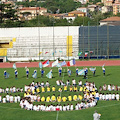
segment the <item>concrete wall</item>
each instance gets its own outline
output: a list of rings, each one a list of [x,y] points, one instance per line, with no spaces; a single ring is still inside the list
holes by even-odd
[[[19,36],[23,37],[38,36],[38,27],[23,27],[19,28],[0,28],[0,37],[19,37]],[[58,27],[54,27],[54,36],[67,36],[68,34],[68,26],[62,26]],[[40,36],[53,36],[53,27],[39,27],[40,32]],[[69,26],[69,35],[76,36],[80,35],[79,34],[79,26]]]
[[[49,52],[52,53],[53,51],[53,37],[54,39],[54,43],[55,49],[57,52],[57,54],[55,54],[55,57],[59,57],[60,55],[59,51],[61,50],[63,51],[61,55],[62,58],[63,56],[63,59],[68,59],[66,58],[67,48],[67,36],[72,36],[73,49],[74,53],[72,57],[76,57],[78,53],[78,48],[79,30],[79,26],[62,26],[58,27],[30,27],[12,28],[0,28],[0,38],[3,37],[1,38],[7,37],[16,38],[16,42],[13,44],[13,48],[9,49],[8,50],[7,55],[8,59],[11,58],[9,59],[19,58],[19,61],[21,60],[20,58],[25,58],[26,56],[26,60],[30,58],[34,57],[38,59],[37,53],[38,55],[39,51],[39,37],[40,39],[40,51],[44,52],[41,55],[41,59],[45,57],[45,51],[48,51],[49,48]],[[49,60],[52,56],[52,54],[49,54]]]

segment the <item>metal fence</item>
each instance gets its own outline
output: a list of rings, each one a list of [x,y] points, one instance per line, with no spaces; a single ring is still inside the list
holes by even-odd
[[[88,55],[90,56],[88,57],[94,56],[98,57],[97,58],[101,56],[106,56],[108,58],[111,56],[120,56],[120,26],[81,26],[79,29],[79,53],[81,50],[84,54],[86,50],[87,51],[93,51],[93,53]]]

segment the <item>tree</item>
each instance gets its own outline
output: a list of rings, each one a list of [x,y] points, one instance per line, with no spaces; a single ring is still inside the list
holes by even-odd
[[[18,18],[19,18],[17,14],[17,10],[15,8],[12,4],[7,4],[1,3],[0,6],[0,26],[3,27],[17,27],[23,22],[20,22]]]
[[[90,21],[92,20],[88,17],[78,17],[74,20],[73,25],[78,26],[82,26],[80,25],[87,26],[88,26],[88,21]]]

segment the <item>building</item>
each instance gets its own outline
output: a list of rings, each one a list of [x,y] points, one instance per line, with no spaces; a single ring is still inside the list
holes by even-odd
[[[102,13],[106,13],[112,11],[113,11],[113,7],[109,6],[103,6],[101,9],[101,10]]]
[[[25,19],[29,20],[37,16],[38,15],[45,15],[43,14],[47,13],[47,9],[46,8],[38,7],[23,7],[19,9],[19,15],[20,17],[24,17]]]
[[[64,15],[65,14],[52,14],[48,13],[45,15],[49,16],[51,19],[51,17],[55,19],[62,19]],[[47,14],[48,14],[49,15],[47,15]]]
[[[111,1],[107,1],[103,4],[106,6],[112,6],[113,4],[113,0],[109,0]]]
[[[100,1],[104,4],[107,0],[102,0]]]
[[[76,2],[81,2],[81,4],[85,4],[89,2],[89,0],[73,0]]]
[[[88,5],[88,10],[92,12],[97,10],[98,6],[96,5]]]
[[[84,7],[81,7],[76,9],[78,11],[84,12],[86,15],[87,17],[88,13],[88,8]]]
[[[114,4],[113,5],[113,14],[116,15],[118,14],[116,13],[120,13],[120,0],[116,0]]]
[[[82,17],[86,16],[86,13],[80,11],[74,10],[76,11],[72,11],[68,13],[68,16],[75,16]]]
[[[100,21],[100,25],[109,25],[107,24],[114,25],[120,25],[120,17],[116,16],[112,16],[114,17],[111,17],[104,19]]]
[[[63,16],[63,19],[66,19],[70,22],[75,20],[76,16],[70,16],[67,15]]]

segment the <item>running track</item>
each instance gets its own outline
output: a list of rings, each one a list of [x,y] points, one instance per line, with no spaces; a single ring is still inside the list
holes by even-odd
[[[120,60],[100,60],[96,61],[76,61],[76,65],[74,66],[102,66],[104,63],[106,67],[107,66],[120,66]],[[16,64],[17,68],[22,67],[26,67],[24,66],[31,67],[38,67],[38,63],[40,62],[30,62],[32,63],[28,62],[22,62],[24,63],[20,62],[22,63],[18,62]],[[12,68],[13,64],[14,63],[0,63],[0,68]],[[48,67],[51,67],[52,62],[50,62],[50,66]]]

